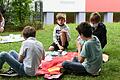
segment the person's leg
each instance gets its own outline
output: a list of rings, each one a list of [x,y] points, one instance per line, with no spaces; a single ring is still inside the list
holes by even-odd
[[[17,60],[18,60],[18,54],[15,50],[11,50],[10,52],[9,50],[9,54],[14,58]]]
[[[5,61],[6,62],[11,66],[9,67],[11,67],[20,75],[25,75],[24,68],[24,67],[22,63],[18,62],[18,60],[17,60],[10,55],[11,54],[5,53],[1,53],[0,56],[0,67],[2,70],[2,67]]]
[[[10,50],[12,51],[9,51],[10,56],[17,60],[18,60],[18,53],[14,50]],[[17,72],[13,69],[13,68],[9,67],[9,70],[3,73],[6,74],[13,74]]]
[[[79,62],[78,59],[78,57],[74,57],[72,61],[73,62]]]
[[[74,62],[64,61],[62,64],[63,68],[67,71],[67,70],[73,72],[73,73],[82,74],[87,74],[87,72],[83,65],[82,64],[78,62]]]
[[[64,49],[65,48],[66,50],[69,44],[67,40],[65,43]]]
[[[60,38],[62,47],[63,46],[64,47],[67,40],[66,32],[62,32]]]
[[[50,51],[54,51],[54,47],[52,46],[50,46],[48,50]]]
[[[49,48],[49,51],[54,51],[55,49],[55,51],[59,50],[58,46],[56,45],[58,44],[52,43]]]

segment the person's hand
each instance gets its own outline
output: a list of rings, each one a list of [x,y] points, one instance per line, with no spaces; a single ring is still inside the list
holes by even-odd
[[[58,46],[60,50],[65,50],[63,49],[65,48],[60,45],[58,45]]]
[[[62,50],[65,48],[61,46],[60,47],[59,45],[59,49]]]
[[[62,29],[61,32],[68,32],[64,29]]]

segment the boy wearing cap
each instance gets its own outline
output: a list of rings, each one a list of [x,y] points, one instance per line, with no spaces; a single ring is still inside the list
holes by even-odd
[[[59,50],[63,50],[67,49],[67,46],[68,48],[70,38],[69,27],[65,24],[66,20],[66,15],[63,13],[58,13],[56,16],[56,20],[57,24],[54,29],[53,34],[53,42],[49,48],[50,51],[56,50],[55,51]]]

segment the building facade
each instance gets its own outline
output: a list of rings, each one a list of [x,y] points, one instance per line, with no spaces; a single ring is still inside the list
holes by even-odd
[[[61,12],[67,13],[66,14],[66,16],[69,12],[70,13],[74,14],[72,15],[74,20],[73,22],[78,23],[85,21],[86,21],[86,13],[96,12],[100,12],[105,14],[103,16],[105,17],[103,18],[104,20],[102,21],[107,22],[113,22],[113,13],[116,12],[120,12],[120,5],[119,7],[120,0],[42,0],[43,4],[44,20],[44,24],[54,24],[55,22],[55,17],[56,13]],[[33,0],[36,1],[40,1],[38,0]],[[69,15],[68,18],[69,19]],[[67,20],[69,21],[71,20]]]

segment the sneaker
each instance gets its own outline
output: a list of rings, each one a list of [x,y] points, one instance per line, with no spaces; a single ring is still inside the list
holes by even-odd
[[[101,71],[101,67],[98,72],[91,75],[95,76],[99,76]]]
[[[103,63],[107,62],[108,60],[109,62],[109,55],[108,55],[104,53],[105,54],[102,54],[103,59]]]
[[[9,70],[1,74],[0,75],[1,76],[9,76],[7,77],[12,76],[18,76],[18,73],[14,70],[13,69],[9,69]]]

